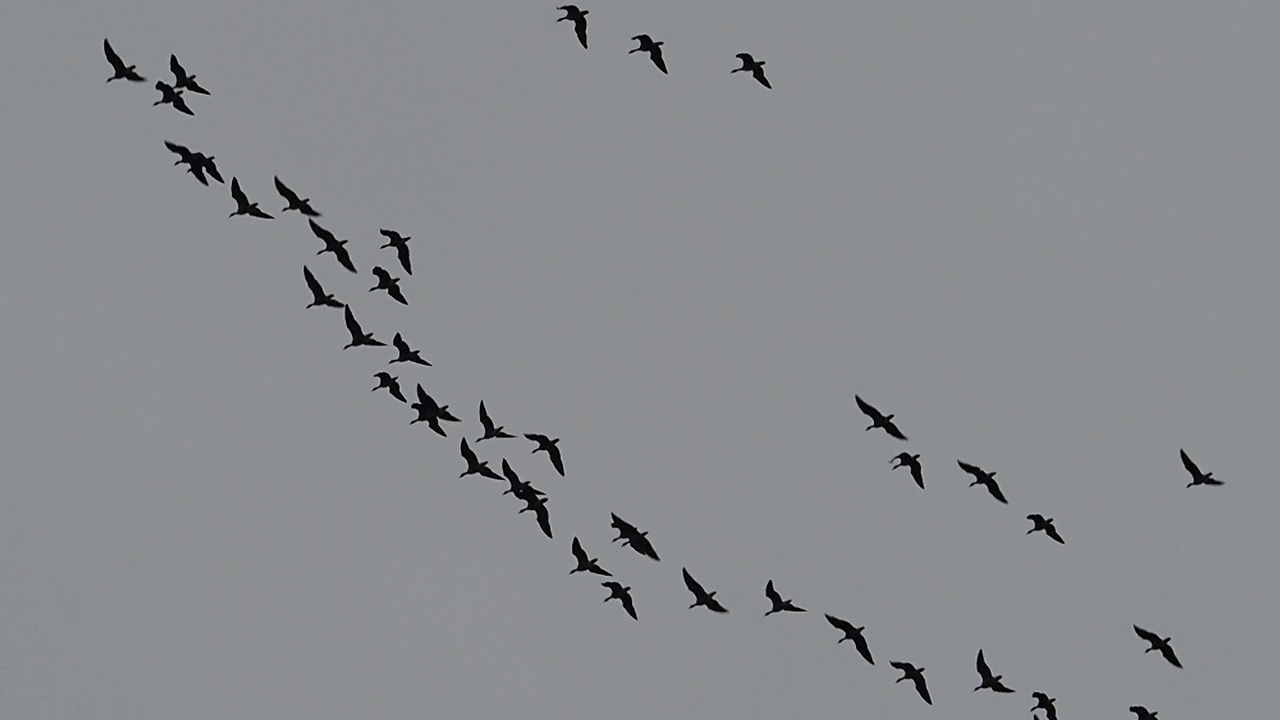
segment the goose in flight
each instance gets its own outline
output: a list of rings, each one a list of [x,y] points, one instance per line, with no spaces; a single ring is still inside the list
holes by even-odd
[[[337,300],[334,295],[326,293],[311,271],[304,264],[304,277],[309,288],[313,296],[312,302],[305,307],[308,308],[320,306],[325,306],[339,308],[345,307],[345,304]]]
[[[559,438],[553,439],[545,435],[533,433],[526,433],[524,437],[539,444],[532,452],[535,453],[541,451],[547,452],[552,464],[558,473],[562,478],[565,474],[560,451],[558,447]]]
[[[526,500],[530,496],[542,496],[546,494],[537,489],[528,482],[521,480],[517,474],[511,467],[506,459],[502,459],[502,473],[507,480],[510,486],[507,490],[504,490],[502,494],[513,494],[517,499]]]
[[[656,561],[660,559],[647,537],[648,531],[642,532],[634,526],[628,523],[615,514],[611,514],[612,518],[611,526],[618,530],[619,536],[611,542],[622,540],[624,545],[628,545],[639,554],[652,558]]]
[[[104,38],[104,49],[107,60],[112,67],[114,72],[113,76],[108,78],[107,82],[119,79],[124,79],[136,82],[145,82],[146,79],[137,73],[135,64],[126,66],[121,58],[113,49],[110,44],[108,39]]]
[[[503,481],[503,478],[490,468],[487,461],[480,461],[474,452],[469,446],[464,436],[461,440],[460,447],[462,457],[467,463],[467,469],[458,477],[461,478],[473,474],[477,474],[494,480]]]
[[[729,611],[721,605],[715,598],[716,592],[707,592],[691,575],[686,569],[682,568],[682,573],[686,586],[694,596],[695,602],[688,607],[692,609],[699,606],[705,606],[710,610],[719,613],[726,613]]]
[[[1007,504],[1008,502],[994,478],[996,472],[987,472],[976,466],[958,460],[958,464],[961,469],[975,478],[974,482],[970,483],[970,487],[981,484],[986,487],[990,494],[999,502]]]
[[[274,180],[275,187],[280,195],[289,205],[280,212],[286,212],[292,210],[298,210],[302,215],[312,217],[319,217],[321,214],[314,210],[310,204],[310,198],[300,198],[294,191],[289,188],[275,175]]]
[[[477,443],[483,440],[495,438],[514,438],[515,436],[505,432],[504,427],[496,426],[487,411],[483,399],[479,407],[479,416],[484,432],[483,436],[476,441]]]
[[[404,296],[399,286],[399,279],[395,278],[386,270],[379,266],[375,266],[371,272],[378,278],[378,283],[368,291],[385,290],[390,297],[403,305],[408,305],[407,301]]]
[[[418,411],[418,417],[410,422],[410,425],[420,422],[426,422],[431,429],[442,437],[448,437],[440,423],[442,421],[457,422],[458,418],[449,413],[447,405],[441,406],[418,384],[416,389],[418,402],[411,404],[411,408]]]
[[[171,54],[170,63],[170,68],[175,77],[174,88],[184,88],[190,90],[191,92],[208,96],[210,93],[196,82],[196,75],[188,75],[183,67],[179,62],[175,55]]]
[[[607,581],[600,584],[610,589],[611,595],[604,602],[614,599],[620,600],[627,613],[634,619],[638,619],[636,613],[633,602],[633,598],[630,594],[631,586],[624,587],[619,583],[615,581]]]
[[[765,75],[764,70],[765,61],[756,61],[749,53],[740,53],[736,55],[743,63],[742,67],[732,70],[731,73],[742,72],[751,72],[754,78],[761,84],[767,88],[771,89],[772,87]]]
[[[1213,473],[1205,473],[1201,471],[1184,450],[1180,450],[1180,454],[1183,464],[1186,469],[1192,476],[1192,481],[1187,487],[1189,488],[1196,485],[1201,485],[1218,486],[1223,485],[1223,481],[1213,478]]]
[[[547,500],[546,496],[528,495],[523,498],[526,503],[526,507],[521,509],[519,513],[530,511],[534,512],[540,528],[547,537],[553,539],[552,530],[550,525],[549,514],[547,507]]]
[[[895,683],[907,680],[912,680],[918,693],[927,704],[932,704],[925,678],[923,674],[925,668],[919,668],[909,663],[895,661],[891,661],[890,665],[903,673],[903,676],[897,679]]]
[[[1129,707],[1129,711],[1133,713],[1137,716],[1137,720],[1157,720],[1158,713],[1147,709],[1144,706],[1136,705]]]
[[[350,306],[344,306],[344,312],[345,324],[353,340],[342,349],[360,346],[386,346],[384,343],[373,338],[372,333],[368,333],[364,332],[352,313]]]
[[[772,604],[772,609],[765,613],[765,617],[777,612],[795,612],[802,613],[808,611],[795,605],[792,600],[784,600],[775,589],[771,579],[767,583],[765,589],[765,594]]]
[[[886,433],[895,438],[905,441],[907,438],[892,421],[895,416],[893,414],[887,415],[882,414],[879,410],[863,400],[859,396],[855,395],[855,401],[860,410],[872,420],[872,424],[865,429],[869,431],[876,428],[882,428]]]
[[[985,660],[982,649],[980,649],[977,656],[976,667],[981,679],[981,683],[978,687],[974,688],[975,692],[985,688],[1001,693],[1013,693],[1014,691],[1006,686],[1001,682],[1002,676],[993,674]]]
[[[345,246],[349,240],[338,240],[333,233],[319,225],[314,220],[308,219],[309,224],[315,236],[323,241],[325,246],[322,250],[318,251],[317,256],[326,252],[332,252],[342,266],[354,274],[356,269],[352,262],[348,252]]]
[[[903,452],[891,459],[891,463],[895,463],[893,469],[905,467],[909,468],[911,476],[920,488],[925,489],[922,473],[922,466],[919,460],[920,455]]]
[[[1150,647],[1143,652],[1159,651],[1169,663],[1178,668],[1183,667],[1176,655],[1170,644],[1171,638],[1167,637],[1162,638],[1157,634],[1135,625],[1133,627],[1138,636],[1149,643]]]
[[[1052,518],[1047,518],[1039,514],[1030,514],[1025,517],[1033,522],[1034,527],[1027,531],[1027,535],[1037,531],[1043,531],[1049,537],[1060,544],[1065,544],[1065,543],[1055,526]]]
[[[153,102],[153,106],[164,104],[170,104],[178,111],[188,115],[194,115],[194,112],[187,105],[183,98],[181,90],[177,90],[162,81],[157,81],[155,85],[156,89],[161,92],[161,99]]]
[[[404,395],[398,382],[398,378],[391,375],[384,371],[375,374],[375,377],[379,380],[379,384],[372,390],[376,392],[378,389],[387,388],[391,396],[403,403],[408,403],[407,399]]]
[[[574,23],[575,31],[578,39],[584,49],[588,48],[587,33],[587,21],[585,17],[590,11],[581,10],[575,5],[566,5],[556,8],[565,12],[565,16],[558,18],[557,22],[569,20]]]
[[[578,572],[588,572],[603,576],[612,576],[612,574],[600,566],[597,559],[590,558],[580,544],[579,539],[575,536],[572,542],[572,552],[577,562],[577,566],[568,573],[571,575]]]
[[[187,172],[191,173],[203,185],[208,186],[207,174],[222,184],[223,180],[214,163],[214,158],[199,152],[194,152],[182,145],[168,141],[164,141],[165,146],[172,152],[180,156],[174,165],[187,163],[188,167]]]
[[[420,351],[411,349],[407,342],[403,340],[401,334],[397,332],[393,339],[393,345],[397,350],[399,354],[395,359],[391,360],[389,364],[400,362],[409,362],[425,366],[431,366],[431,363],[421,358]]]
[[[661,46],[665,43],[661,41],[654,42],[648,34],[642,34],[631,38],[639,43],[639,47],[630,50],[628,54],[639,52],[648,52],[651,59],[657,68],[665,74],[669,73],[668,72],[662,53]]]
[[[844,635],[837,644],[849,640],[853,641],[856,649],[869,664],[875,664],[863,633],[865,627],[857,627],[848,621],[826,613],[826,620],[834,627],[842,631]]]
[[[1038,710],[1044,710],[1046,714],[1046,720],[1057,720],[1056,709],[1055,703],[1057,698],[1050,698],[1047,694],[1037,691],[1031,694],[1036,700],[1037,704],[1029,711],[1033,713]]]
[[[380,233],[388,239],[388,243],[380,246],[380,249],[389,248],[395,248],[400,262],[406,273],[412,275],[409,250],[407,242],[411,237],[402,236],[399,232],[384,229],[380,229]]]
[[[233,176],[230,192],[233,199],[237,204],[237,209],[227,217],[234,217],[238,215],[247,215],[253,217],[265,219],[273,219],[273,217],[260,209],[257,203],[251,203],[240,187],[238,182],[238,178]]]

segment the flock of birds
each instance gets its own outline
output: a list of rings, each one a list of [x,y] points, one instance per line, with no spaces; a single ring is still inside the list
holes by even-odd
[[[466,466],[459,478],[476,475],[509,485],[502,494],[510,494],[526,504],[518,513],[532,512],[542,533],[553,539],[547,494],[519,477],[505,458],[501,459],[501,475],[482,460],[462,436],[459,451]],[[429,395],[420,383],[416,385],[415,403],[408,400],[397,377],[380,370],[374,391],[385,389],[391,397],[418,412],[409,424],[424,423],[440,437],[448,437],[443,423],[460,423],[460,419]],[[325,245],[316,255],[331,253],[341,267],[351,273],[358,273],[346,247],[350,240],[340,239],[314,220],[322,214],[275,176],[274,186],[286,205],[280,212],[295,211],[307,218],[312,233]],[[387,346],[361,327],[350,306],[325,290],[311,269],[304,264],[302,274],[313,299],[306,307],[341,308],[351,341],[342,348]],[[183,90],[210,96],[171,54],[172,86],[159,80],[155,86],[163,96],[152,105],[168,104],[187,115],[194,115],[183,99]],[[212,157],[166,140],[164,145],[179,157],[174,164],[183,164],[200,183],[208,187],[210,179],[226,184]],[[654,561],[661,561],[647,533],[612,513],[611,526],[619,534],[613,540]],[[826,621],[842,634],[836,644],[849,640],[866,663],[875,664],[864,629],[840,617],[824,612]],[[898,441],[908,441],[893,419],[855,394],[855,404],[870,421],[865,431],[881,430]],[[694,599],[689,608],[703,607],[718,614],[730,611],[684,567],[683,582]],[[992,471],[958,460],[958,468],[974,478],[970,486],[982,485],[997,502],[1009,504]],[[933,704],[923,668],[901,660],[888,663],[902,674],[895,682],[910,681],[924,703]],[[558,439],[536,433],[524,433],[523,438],[536,444],[533,453],[545,452],[554,470],[562,477],[566,475]],[[1134,624],[1133,631],[1150,646],[1143,652],[1158,651],[1172,667],[1183,668],[1168,638]],[[980,648],[975,663],[980,682],[974,689],[1006,694],[1016,692],[991,670]],[[570,545],[576,565],[568,574],[583,572],[610,578],[614,575],[588,554],[576,535]],[[412,276],[409,238],[393,230],[379,229],[387,241],[377,249],[394,249],[401,269]],[[409,305],[397,278],[380,265],[370,270],[377,282],[368,292],[381,291],[400,304]],[[229,190],[237,208],[229,215],[274,219],[247,196],[234,175]],[[599,583],[610,592],[604,603],[617,599],[631,619],[639,619],[630,587],[612,579]],[[126,65],[105,39],[104,52],[114,72],[107,82],[118,79],[146,82],[133,65]],[[476,445],[486,440],[518,438],[495,423],[481,400],[478,412],[482,435],[475,440]],[[901,451],[890,460],[894,469],[907,468],[916,485],[925,488],[921,455]],[[763,615],[808,612],[780,595],[770,578],[763,589],[771,608]],[[557,8],[565,13],[558,21],[572,21],[580,44],[587,48],[587,11],[571,4]],[[432,366],[397,333],[391,342],[397,353],[388,364],[405,363]],[[1223,485],[1221,481],[1203,472],[1182,449],[1181,460],[1192,481],[1186,487]],[[1066,544],[1051,518],[1035,513],[1025,516],[1034,526],[1026,533],[1043,532],[1058,544]],[[668,72],[659,43],[647,35],[637,35],[639,46],[629,52],[647,52],[660,71]],[[1039,690],[1030,694],[1036,703],[1029,712],[1044,712],[1044,720],[1057,720],[1056,699]],[[738,55],[744,65],[731,72],[750,71],[763,86],[771,87],[763,72],[763,63],[744,53]],[[1128,708],[1140,720],[1155,720],[1158,714],[1138,704]]]

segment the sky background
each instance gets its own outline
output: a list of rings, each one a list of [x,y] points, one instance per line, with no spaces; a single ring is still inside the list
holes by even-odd
[[[1062,719],[1127,717],[1132,703],[1178,718],[1265,716],[1278,659],[1277,464],[1280,93],[1275,91],[1280,5],[932,3],[591,2],[587,52],[552,3],[119,2],[17,3],[0,26],[0,236],[0,510],[0,714],[6,718],[451,717],[679,718],[862,717],[1028,718],[1032,689],[1055,696]],[[400,331],[435,367],[393,369],[409,392],[417,382],[466,421],[439,439],[384,393],[369,392],[392,351],[351,348],[339,310],[308,309],[303,263],[381,340]],[[554,541],[495,482],[459,475],[458,437],[478,438],[481,398],[500,425],[562,438],[565,479],[522,438],[476,446],[495,467],[504,459],[549,495]],[[227,186],[203,187],[174,167],[164,139],[206,152],[277,220],[232,219]],[[322,224],[350,242],[359,277],[342,270],[271,188],[274,174],[315,203]],[[410,234],[415,274],[402,280],[408,308],[369,291],[375,263],[402,275],[378,228]],[[213,95],[188,97],[194,118],[151,105],[172,51]],[[634,591],[637,623],[590,576],[569,575],[573,535]],[[660,564],[611,544],[610,511],[650,532]],[[896,416],[909,443],[865,431],[854,393]],[[867,665],[821,617],[826,611],[864,626],[877,665]],[[730,615],[688,610],[681,566],[719,594]],[[105,84],[104,35],[150,82]],[[1133,623],[1173,637],[1184,671],[1144,652]],[[968,485],[957,458],[997,471],[1009,507]],[[974,693],[977,649],[1019,694]],[[925,706],[887,662],[923,665],[936,705]],[[763,618],[767,579],[811,613]],[[1179,447],[1228,484],[1186,490]],[[639,32],[664,41],[669,77],[629,50]],[[888,463],[902,449],[923,454],[926,491]],[[732,70],[739,51],[765,60],[773,91]],[[1032,511],[1054,517],[1067,545],[1025,534]]]

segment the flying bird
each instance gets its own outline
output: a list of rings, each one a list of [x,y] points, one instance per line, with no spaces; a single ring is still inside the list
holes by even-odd
[[[240,215],[245,215],[265,219],[273,219],[272,216],[266,213],[259,208],[258,203],[250,203],[247,197],[240,187],[238,181],[238,177],[233,177],[230,190],[232,198],[237,204],[237,209],[227,217],[234,217]]]
[[[325,248],[317,252],[317,256],[326,252],[333,252],[340,264],[354,274],[356,270],[351,260],[348,252],[345,247],[349,240],[338,240],[333,233],[309,219],[308,221],[314,234],[325,243]]]
[[[932,703],[923,673],[924,669],[905,662],[891,661],[889,665],[903,672],[903,676],[897,679],[895,683],[910,679],[914,684],[918,693],[926,703],[932,705]]]
[[[1008,502],[994,479],[995,472],[987,472],[976,466],[962,461],[957,461],[960,468],[967,473],[975,477],[975,481],[970,483],[970,487],[980,484],[986,487],[990,494],[996,499],[1002,503],[1008,504]]]
[[[294,191],[289,188],[276,176],[274,176],[274,184],[279,194],[287,201],[288,206],[280,212],[286,212],[292,210],[297,210],[303,215],[311,217],[319,217],[321,214],[314,210],[310,204],[310,198],[300,198]]]
[[[604,602],[614,599],[619,599],[627,613],[634,619],[638,619],[635,610],[632,597],[630,594],[631,586],[625,587],[615,581],[607,581],[600,584],[610,589],[611,595]]]
[[[1170,643],[1171,637],[1162,638],[1157,634],[1135,625],[1133,627],[1138,636],[1152,645],[1143,653],[1158,650],[1170,664],[1178,668],[1183,667],[1173,650]]]
[[[976,667],[981,679],[981,684],[973,690],[975,691],[986,688],[1001,693],[1013,693],[1014,691],[1006,686],[1001,682],[1002,676],[993,674],[985,660],[982,649],[980,649],[977,656]]]
[[[379,384],[372,390],[376,392],[378,389],[387,388],[391,396],[403,403],[408,402],[401,389],[397,378],[386,372],[379,372],[374,375],[379,380]]]
[[[185,146],[165,140],[164,144],[172,152],[179,155],[179,159],[173,165],[188,164],[187,172],[192,173],[195,178],[205,186],[209,185],[206,175],[206,168],[210,175],[220,182],[223,182],[213,162],[213,158],[206,156],[202,153],[190,150]]]
[[[1046,711],[1046,720],[1057,720],[1055,698],[1051,698],[1042,692],[1036,691],[1031,694],[1036,700],[1037,704],[1029,711],[1034,713],[1037,709]]]
[[[553,538],[549,517],[549,513],[546,504],[548,499],[544,496],[530,495],[525,497],[526,507],[521,509],[519,513],[530,511],[534,512],[538,523],[544,534],[549,538]]]
[[[448,437],[440,423],[442,421],[458,422],[457,418],[448,412],[448,405],[440,406],[418,383],[417,388],[417,402],[412,404],[411,408],[417,410],[419,414],[417,418],[411,421],[410,425],[419,422],[426,422],[431,429],[442,437]]]
[[[628,545],[639,554],[652,558],[656,561],[660,559],[647,537],[648,531],[642,532],[616,515],[611,513],[612,517],[611,526],[618,530],[619,536],[611,542],[622,540],[624,545]]]
[[[631,38],[639,42],[639,47],[632,49],[627,53],[630,54],[637,52],[648,52],[652,61],[664,74],[668,73],[667,67],[663,58],[661,47],[664,43],[663,41],[654,42],[648,34],[642,34]]]
[[[408,305],[407,301],[404,296],[399,286],[399,280],[390,275],[390,273],[380,266],[375,266],[372,271],[374,275],[378,278],[378,283],[368,291],[385,290],[390,297],[403,305]]]
[[[502,472],[510,485],[509,489],[502,492],[502,494],[512,494],[518,499],[525,500],[527,503],[527,498],[531,496],[542,496],[546,494],[541,491],[536,489],[528,482],[521,480],[505,459],[502,459]]]
[[[107,82],[118,79],[124,79],[136,82],[145,82],[145,78],[137,73],[135,64],[126,66],[123,61],[110,45],[109,40],[104,38],[104,49],[107,60],[112,67],[114,72],[113,76],[108,78]]]
[[[410,362],[425,366],[430,366],[432,364],[420,357],[420,350],[412,350],[398,331],[393,338],[393,345],[397,350],[399,354],[395,359],[391,360],[389,364],[393,364],[399,362]]]
[[[372,337],[372,333],[365,333],[354,317],[349,306],[344,307],[345,324],[351,335],[352,341],[347,345],[343,349],[359,346],[385,346],[385,343],[378,341]]]
[[[155,85],[156,89],[161,92],[161,99],[153,102],[153,106],[164,104],[171,104],[177,111],[193,116],[194,112],[187,105],[182,96],[182,90],[176,90],[162,81],[157,81]]]
[[[485,439],[500,438],[513,438],[515,436],[505,432],[504,427],[496,426],[487,411],[483,399],[479,407],[479,416],[484,432],[483,436],[476,441],[477,443]]]
[[[575,5],[567,5],[556,8],[565,12],[565,16],[558,19],[557,22],[568,20],[572,21],[575,27],[575,31],[579,41],[584,49],[588,48],[587,33],[587,21],[585,17],[590,11],[581,10]]]
[[[174,88],[185,88],[194,93],[205,95],[211,95],[208,91],[200,86],[196,81],[196,75],[188,75],[183,67],[179,62],[175,55],[171,54],[170,64],[170,68],[175,77]]]
[[[880,411],[863,400],[859,396],[855,395],[855,401],[860,410],[872,420],[872,424],[865,429],[869,431],[876,428],[881,428],[889,435],[903,441],[908,439],[892,421],[895,416],[893,414],[887,415],[882,414]]]
[[[919,460],[920,455],[903,452],[891,459],[891,463],[895,463],[893,469],[905,467],[909,468],[911,476],[920,488],[925,489],[922,473],[922,466]]]
[[[311,271],[304,264],[304,277],[308,287],[313,295],[313,301],[305,307],[308,308],[320,306],[325,306],[339,308],[345,307],[345,304],[337,300],[334,295],[326,293]]]
[[[1142,705],[1129,706],[1129,711],[1133,713],[1137,716],[1137,720],[1157,720],[1158,712],[1150,711]]]
[[[857,650],[868,663],[875,664],[863,633],[865,627],[857,627],[848,621],[826,613],[826,620],[834,627],[842,631],[844,635],[837,644],[849,640],[853,641]]]
[[[682,573],[686,586],[695,597],[695,602],[689,606],[692,609],[698,606],[704,606],[713,611],[719,613],[726,613],[729,611],[721,605],[715,598],[716,592],[708,592],[688,573],[687,569],[682,568]]]
[[[578,572],[590,572],[598,575],[607,576],[612,576],[612,574],[600,566],[597,559],[590,558],[580,544],[579,539],[575,536],[572,542],[572,551],[578,565],[568,573],[571,575]]]
[[[781,612],[807,612],[806,610],[795,605],[792,600],[784,600],[776,591],[771,579],[766,583],[765,594],[772,604],[772,609],[765,613],[765,618],[771,614]]]
[[[761,84],[767,88],[773,88],[766,77],[764,71],[765,61],[756,61],[749,53],[740,53],[736,55],[743,63],[742,67],[732,70],[731,73],[747,71],[752,73],[753,77]]]
[[[380,246],[380,249],[392,247],[396,249],[399,261],[407,274],[412,274],[409,250],[407,242],[411,237],[402,236],[399,232],[384,229],[380,229],[380,233],[388,239],[388,243]]]
[[[1034,526],[1032,529],[1027,531],[1027,535],[1037,531],[1044,531],[1046,535],[1060,544],[1066,544],[1054,525],[1052,518],[1047,518],[1039,514],[1030,514],[1025,517],[1033,522]]]
[[[1223,485],[1223,481],[1213,478],[1213,473],[1203,473],[1184,450],[1180,450],[1181,459],[1185,468],[1192,475],[1192,482],[1187,486],[1188,488],[1196,485],[1203,485],[1218,486]]]
[[[472,474],[477,474],[495,480],[501,481],[504,479],[489,467],[487,461],[480,461],[474,452],[469,447],[464,436],[461,440],[460,446],[462,458],[467,462],[467,469],[458,477],[460,478]]]
[[[559,438],[552,439],[545,435],[533,433],[526,433],[524,437],[539,444],[532,452],[547,451],[552,464],[556,470],[562,477],[565,475],[561,455],[558,446]]]

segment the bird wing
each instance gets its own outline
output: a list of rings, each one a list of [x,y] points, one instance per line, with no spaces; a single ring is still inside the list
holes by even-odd
[[[396,247],[398,257],[402,266],[408,274],[412,275],[408,244],[402,243]]]
[[[357,272],[348,252],[345,247],[339,245],[333,250],[336,256],[341,265],[353,273]]]
[[[932,705],[931,698],[923,674],[918,674],[913,679],[914,683],[919,694],[926,703]]]
[[[754,62],[752,55],[748,53],[739,53],[735,56],[742,60],[745,66]]]
[[[364,334],[361,327],[355,318],[349,306],[344,306],[344,317],[346,326],[351,334],[354,341],[362,338]]]
[[[1160,650],[1166,660],[1176,667],[1183,668],[1170,645],[1166,643],[1161,645]]]
[[[580,544],[579,539],[575,536],[572,542],[572,553],[579,562],[581,564],[586,564],[590,561],[585,552]]]
[[[479,417],[486,435],[494,431],[495,427],[493,422],[486,410],[483,399],[479,406]]]
[[[407,301],[398,285],[399,284],[392,284],[387,290],[388,294],[390,297],[403,305],[408,305]]]
[[[910,471],[913,478],[920,488],[924,489],[924,483],[922,475],[922,468],[921,464],[917,462],[913,462],[910,466]]]
[[[325,299],[326,295],[322,287],[311,271],[304,264],[304,276],[307,284],[310,290],[313,294],[317,303],[321,302]]]
[[[1195,477],[1201,477],[1202,473],[1198,467],[1184,450],[1179,450],[1184,467]]]
[[[987,488],[990,494],[996,499],[1004,504],[1008,504],[1008,502],[997,483],[994,479],[988,478],[983,483]]]
[[[404,340],[398,331],[393,338],[393,346],[402,354],[407,354],[411,352],[410,348]]]
[[[230,191],[233,198],[237,203],[238,205],[243,204],[247,204],[248,202],[247,198],[239,186],[237,177],[233,177]]]
[[[104,50],[108,61],[118,72],[123,73],[125,70],[125,66],[122,60],[109,44],[109,40],[104,37]]]
[[[214,162],[212,157],[205,156],[203,160],[202,164],[210,176],[217,180],[218,182],[223,183],[224,181]]]
[[[771,84],[765,75],[763,67],[757,66],[753,71],[753,76],[763,85],[767,88],[772,89],[772,85]]]
[[[957,462],[959,467],[965,472],[979,479],[987,474],[980,468],[974,465],[958,460]]]
[[[701,601],[706,595],[704,588],[688,573],[687,569],[682,568],[682,570],[684,581],[688,589]]]
[[[383,268],[379,266],[375,266],[372,270],[372,273],[379,279],[379,284],[390,283],[392,279],[389,273]]]
[[[668,71],[660,48],[655,46],[651,52],[651,58],[654,63],[665,75]]]
[[[980,649],[977,656],[976,663],[976,667],[978,672],[985,682],[993,677],[990,669],[984,658],[983,650]]]
[[[860,410],[875,422],[879,422],[883,420],[883,415],[874,407],[860,398],[859,396],[855,395],[855,401]]]
[[[1060,544],[1065,544],[1065,542],[1054,526],[1050,525],[1050,526],[1046,528],[1046,533],[1050,538],[1054,540]]]
[[[172,102],[175,109],[186,114],[194,116],[194,112],[186,104],[181,94],[181,91],[174,91],[174,96]]]
[[[863,636],[859,633],[853,637],[853,641],[858,652],[867,660],[869,664],[875,664],[867,642]]]
[[[549,512],[544,501],[534,505],[534,510],[539,526],[548,538],[553,538],[549,517]]]
[[[771,578],[767,583],[765,590],[766,597],[776,606],[783,604],[780,596],[776,591],[774,587]]]
[[[1158,635],[1152,632],[1133,624],[1133,627],[1138,636],[1147,641],[1154,644],[1159,644],[1162,640]]]
[[[460,448],[461,455],[468,464],[468,467],[478,465],[478,459],[473,450],[469,446],[465,438],[465,437],[461,439]]]
[[[170,63],[170,68],[175,76],[175,84],[181,84],[186,75],[185,71],[174,54],[171,54]]]
[[[565,473],[560,452],[557,445],[552,445],[547,449],[552,463],[558,474],[563,477]]]
[[[888,421],[884,428],[889,435],[900,440],[906,441],[907,437],[902,432],[892,421]]]
[[[279,180],[278,176],[274,176],[274,183],[278,192],[291,206],[298,204],[300,200],[299,196]]]
[[[621,601],[627,613],[634,619],[638,619],[636,613],[631,595],[624,592],[621,597]]]
[[[579,40],[584,49],[588,48],[587,33],[587,22],[585,17],[579,14],[574,20],[576,33]]]
[[[435,406],[433,399],[428,395],[420,384],[418,384],[416,390],[418,400],[420,404],[430,408]]]
[[[308,220],[309,224],[315,236],[325,242],[327,246],[337,244],[337,240],[333,233],[319,225],[313,220]]]
[[[827,621],[834,627],[844,632],[849,633],[853,633],[853,625],[847,621],[829,614],[825,614]]]
[[[723,606],[717,599],[708,597],[705,603],[706,606],[711,610],[718,613],[729,613],[728,609]]]
[[[180,162],[187,162],[191,155],[189,148],[166,140],[164,143],[167,148],[174,153],[179,154],[181,158]]]
[[[640,534],[633,528],[632,531],[637,533],[630,538],[631,546],[640,553],[657,561],[661,560],[652,545],[646,537]]]

